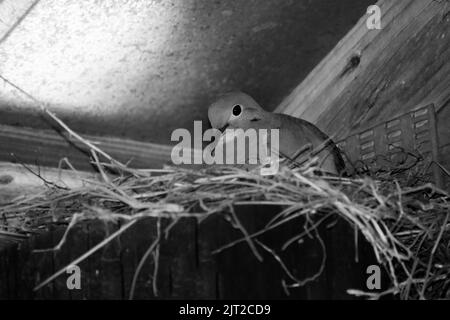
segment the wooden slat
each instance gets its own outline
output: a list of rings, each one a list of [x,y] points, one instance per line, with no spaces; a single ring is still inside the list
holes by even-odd
[[[257,261],[245,241],[216,255],[210,252],[243,236],[232,226],[219,214],[210,217],[198,225],[194,218],[182,219],[171,230],[168,237],[162,237],[157,281],[158,287],[158,297],[153,296],[154,266],[152,256],[145,264],[136,283],[135,299],[297,299],[353,298],[346,294],[346,289],[365,285],[362,279],[368,260],[353,263],[353,237],[351,228],[349,236],[337,230],[333,241],[339,240],[339,245],[344,244],[347,250],[331,254],[322,277],[304,287],[292,288],[288,297],[282,287],[282,279],[287,280],[286,274],[270,254],[261,249],[264,262]],[[31,289],[51,274],[86,251],[103,236],[100,221],[89,221],[81,223],[73,228],[60,251],[31,253],[33,249],[44,249],[53,247],[58,240],[61,233],[53,228],[48,232],[31,238],[26,246],[9,248],[0,254],[0,299],[24,298],[45,299],[87,299],[128,298],[129,289],[137,264],[156,236],[156,218],[149,218],[140,221],[121,236],[117,247],[106,256],[107,247],[78,264],[81,270],[81,290],[68,290],[66,283],[69,274],[63,273],[54,281],[33,293]],[[257,239],[276,251],[296,277],[302,279],[316,272],[322,253],[308,238],[304,244],[293,244],[286,251],[281,250],[282,244],[302,229],[304,219],[268,232]],[[249,232],[257,231],[278,212],[276,208],[259,206],[238,208],[236,214]],[[333,250],[332,243],[324,237],[328,249]],[[326,276],[341,277],[340,281],[334,281]],[[163,219],[163,229],[171,222]],[[105,268],[106,258],[111,263],[110,268]],[[345,275],[338,274],[345,271]]]
[[[447,145],[440,148],[440,163],[442,166],[448,172],[443,174],[444,180],[444,185],[446,189],[446,190],[450,192],[450,176],[446,173],[450,173],[450,144]]]
[[[430,141],[429,139],[431,150],[431,156],[436,162],[440,162],[438,135],[436,115],[434,112],[429,112],[430,115],[429,120],[429,127]],[[443,188],[445,187],[445,181],[443,173],[440,167],[434,163],[433,163],[431,168],[433,173],[435,183],[438,187]]]
[[[382,13],[382,30],[368,30],[366,26],[367,16],[363,16],[357,24],[347,35],[311,73],[278,107],[276,111],[303,118],[317,124],[320,128],[337,139],[345,138],[350,132],[375,122],[386,121],[419,105],[434,103],[438,111],[450,98],[450,34],[450,18],[445,11],[448,7],[444,1],[440,2],[431,0],[416,1],[412,0],[383,0],[378,2]],[[352,58],[355,63],[353,68],[348,68]]]
[[[450,144],[450,102],[448,105],[441,109],[438,113],[436,117],[437,118],[437,122],[438,142],[440,147]]]

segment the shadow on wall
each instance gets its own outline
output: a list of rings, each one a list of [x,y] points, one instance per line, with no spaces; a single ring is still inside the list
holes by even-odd
[[[65,121],[75,129],[84,133],[117,136],[166,144],[170,144],[170,133],[178,127],[193,128],[193,120],[207,120],[206,111],[209,103],[218,93],[239,89],[248,92],[266,108],[272,110],[336,44],[364,13],[371,1],[351,0],[340,1],[328,0],[269,1],[252,0],[236,2],[226,1],[134,1],[118,5],[112,1],[67,1],[63,4],[55,0],[41,0],[0,46],[0,73],[19,86],[46,103]],[[47,127],[45,123],[39,120],[38,109],[2,83],[0,87],[0,123],[22,126]]]

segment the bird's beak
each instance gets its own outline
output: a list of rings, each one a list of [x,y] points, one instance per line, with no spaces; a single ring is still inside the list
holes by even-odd
[[[222,133],[222,135],[229,126],[228,122],[226,125],[219,129]]]

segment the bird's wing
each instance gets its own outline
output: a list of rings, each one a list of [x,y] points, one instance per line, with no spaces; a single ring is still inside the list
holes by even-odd
[[[288,157],[292,163],[296,163],[298,166],[303,164],[312,158],[316,156],[321,152],[326,149],[334,159],[336,169],[340,172],[345,170],[345,163],[339,150],[333,140],[313,124],[305,120],[287,115],[274,113],[274,117],[276,122],[295,129],[290,129],[295,137],[304,141],[303,145],[298,150],[294,150],[292,155]]]

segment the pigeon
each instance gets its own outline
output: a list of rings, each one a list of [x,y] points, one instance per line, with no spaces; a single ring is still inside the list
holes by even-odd
[[[329,137],[313,124],[305,120],[284,114],[268,112],[263,109],[252,97],[245,93],[241,92],[231,92],[221,96],[213,103],[209,106],[208,113],[208,117],[212,128],[218,129],[224,133],[230,129],[243,129],[244,131],[250,129],[265,129],[269,130],[274,129],[278,129],[279,137],[278,150],[276,150],[281,158],[286,160],[290,167],[299,167],[316,159],[315,163],[320,172],[327,174],[340,175],[345,171],[345,164],[339,149]]]

